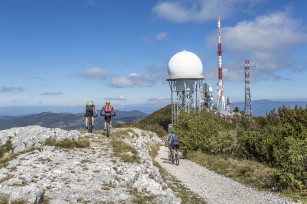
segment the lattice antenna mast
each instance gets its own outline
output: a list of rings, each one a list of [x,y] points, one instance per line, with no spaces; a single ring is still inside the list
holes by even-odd
[[[252,107],[250,87],[250,60],[245,60],[245,103],[244,110],[246,115],[252,115]]]
[[[225,110],[225,100],[223,83],[222,66],[222,52],[221,35],[220,18],[220,16],[218,16],[218,22],[217,26],[218,36],[218,52],[217,50],[218,56],[218,75],[217,92],[217,109],[219,112]]]

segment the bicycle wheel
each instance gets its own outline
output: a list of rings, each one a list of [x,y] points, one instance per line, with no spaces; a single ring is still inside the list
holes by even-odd
[[[108,138],[110,135],[110,127],[109,122],[106,127],[106,134]]]
[[[92,133],[92,119],[90,119],[92,117],[89,117],[89,122],[87,123],[89,123],[88,126],[88,133]]]
[[[174,163],[174,155],[172,151],[171,153],[171,159],[173,165]]]
[[[179,153],[177,151],[175,154],[175,163],[178,167],[179,163]]]
[[[171,161],[171,152],[172,151],[168,150],[168,160]]]

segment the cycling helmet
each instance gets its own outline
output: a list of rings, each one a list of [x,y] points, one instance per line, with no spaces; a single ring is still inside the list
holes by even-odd
[[[87,104],[89,106],[93,106],[93,101],[88,101]]]
[[[106,100],[106,104],[110,104],[110,100]]]

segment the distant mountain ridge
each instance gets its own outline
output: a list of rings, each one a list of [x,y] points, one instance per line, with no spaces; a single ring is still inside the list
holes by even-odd
[[[85,129],[85,119],[82,113],[75,114],[71,113],[59,113],[43,112],[38,114],[33,114],[18,116],[0,116],[0,130],[8,129],[14,127],[23,127],[31,125],[39,125],[43,127],[54,128],[59,128],[71,130],[74,129]],[[116,111],[116,115],[113,119],[113,124],[137,122],[145,118],[148,114],[136,110],[131,111]],[[104,117],[100,116],[95,118],[95,129],[103,129]]]
[[[299,107],[306,107],[307,103],[307,99],[306,101],[280,101],[268,100],[264,99],[262,100],[256,100],[252,101],[252,106],[251,104],[252,110],[252,115],[255,116],[266,116],[267,113],[275,108],[276,109],[278,109],[280,107],[284,106],[288,107],[293,108],[297,105]],[[232,103],[231,105],[231,109],[233,109],[237,106],[238,107],[240,111],[244,111],[244,102],[239,102],[235,103]]]
[[[82,113],[63,113],[43,112],[36,114],[32,114],[17,116],[3,116],[3,112],[0,108],[0,130],[2,130],[14,127],[22,127],[32,125],[39,125],[44,127],[55,128],[61,128],[70,130],[75,129],[83,129],[85,125],[85,119]],[[273,109],[278,109],[279,107],[286,106],[292,108],[296,105],[300,107],[307,107],[307,101],[285,101],[263,100],[253,100],[252,103],[252,112],[254,116],[266,116],[267,113]],[[114,124],[138,122],[151,115],[142,112],[137,110],[127,111],[122,111],[116,110],[117,115],[113,119]],[[99,116],[100,117],[95,118],[95,129],[103,129],[103,117]],[[244,102],[231,103],[231,109],[233,109],[237,106],[240,111],[244,111]],[[163,114],[166,118],[165,114],[169,114],[165,112]],[[163,120],[160,117],[159,120]]]

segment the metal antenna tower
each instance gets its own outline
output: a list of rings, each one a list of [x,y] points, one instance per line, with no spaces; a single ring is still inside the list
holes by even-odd
[[[201,105],[200,100],[200,89],[203,78],[197,78],[193,79],[167,79],[167,82],[168,80],[171,91],[171,95],[172,115],[172,124],[174,124],[180,112],[188,112],[192,109],[200,109]]]
[[[245,60],[245,103],[244,110],[246,115],[252,115],[252,108],[251,101],[250,84],[250,62],[249,60]]]
[[[224,93],[223,79],[222,70],[222,50],[221,35],[220,16],[218,16],[218,25],[217,29],[218,33],[218,70],[218,75],[217,92],[217,108],[218,112],[222,112],[226,110],[225,98]]]

